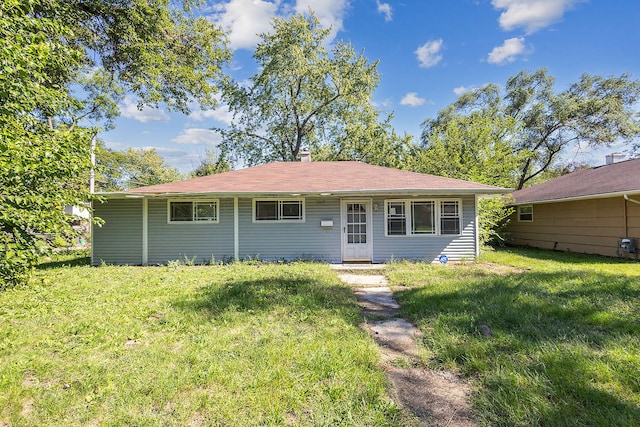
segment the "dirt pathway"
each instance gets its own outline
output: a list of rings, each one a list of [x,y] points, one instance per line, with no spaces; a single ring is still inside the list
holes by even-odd
[[[393,297],[385,276],[378,274],[359,274],[339,273],[340,279],[353,286],[354,292],[365,313],[365,323],[361,326],[367,330],[379,345],[385,369],[392,384],[398,402],[416,416],[423,426],[450,426],[467,427],[476,426],[469,404],[469,386],[454,375],[422,368],[419,358],[420,348],[416,341],[422,337],[422,332],[406,320],[396,316],[400,307]]]

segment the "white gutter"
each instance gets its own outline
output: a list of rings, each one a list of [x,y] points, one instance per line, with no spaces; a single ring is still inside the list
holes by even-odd
[[[218,197],[245,197],[249,198],[254,197],[367,197],[393,195],[396,196],[424,196],[445,195],[449,196],[476,195],[496,195],[508,193],[513,190],[507,188],[485,189],[416,189],[394,190],[381,190],[361,191],[357,190],[349,191],[315,191],[311,192],[299,191],[273,192],[274,191],[258,192],[218,192],[214,191],[208,192],[181,192],[157,193],[109,192],[97,193],[105,198],[156,198],[179,197],[203,197],[210,196],[214,194]]]

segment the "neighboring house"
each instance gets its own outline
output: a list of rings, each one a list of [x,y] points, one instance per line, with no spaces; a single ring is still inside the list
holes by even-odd
[[[64,212],[69,215],[74,216],[76,221],[89,220],[91,215],[89,211],[86,206],[70,205],[64,205]]]
[[[103,219],[105,224],[93,228],[92,263],[139,264],[162,264],[174,260],[193,260],[197,263],[219,260],[254,258],[273,260],[313,259],[336,263],[348,261],[383,262],[393,259],[418,259],[433,261],[444,255],[453,260],[475,257],[479,252],[477,233],[477,199],[479,195],[506,193],[506,189],[470,182],[352,162],[304,162],[270,163],[270,164],[172,183],[143,187],[123,192],[101,193],[106,202],[94,204],[95,215]]]
[[[577,171],[543,183],[512,193],[516,209],[507,228],[509,243],[540,248],[610,256],[627,255],[618,249],[622,238],[635,239],[636,246],[640,240],[640,158]]]

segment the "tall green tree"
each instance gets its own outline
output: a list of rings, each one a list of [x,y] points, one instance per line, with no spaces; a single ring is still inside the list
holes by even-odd
[[[272,161],[297,161],[301,148],[309,149],[317,159],[355,159],[370,162],[384,161],[404,149],[409,137],[400,138],[393,133],[388,120],[379,121],[379,114],[372,102],[372,95],[380,80],[376,62],[371,63],[361,54],[356,54],[351,46],[338,41],[329,54],[324,46],[331,30],[322,28],[313,11],[305,15],[299,14],[287,19],[275,19],[272,34],[262,34],[254,56],[260,70],[252,76],[248,84],[229,81],[225,86],[223,98],[235,116],[233,122],[228,129],[217,129],[223,137],[222,147],[251,165]]]
[[[410,170],[509,188],[514,186],[518,178],[518,168],[526,153],[516,153],[512,145],[513,139],[520,130],[517,120],[491,109],[474,111],[467,115],[460,115],[453,117],[430,130],[429,139],[422,147],[416,147],[408,164]],[[512,212],[503,197],[484,198],[479,201],[479,236],[481,243],[495,246],[502,245],[506,237],[505,230],[505,222]]]
[[[554,80],[544,68],[533,72],[523,71],[508,79],[503,91],[497,85],[491,84],[462,95],[454,104],[440,111],[436,119],[428,119],[423,123],[422,145],[427,147],[433,142],[432,135],[441,131],[448,122],[464,117],[473,118],[495,115],[516,120],[517,132],[509,134],[509,142],[514,156],[518,157],[515,188],[520,189],[532,182],[541,174],[555,165],[563,152],[578,143],[587,144],[593,147],[604,146],[620,140],[629,141],[640,134],[640,124],[635,107],[640,97],[640,82],[625,74],[618,77],[606,77],[583,74],[579,81],[570,85],[568,89],[557,93],[554,89]],[[503,125],[498,121],[491,125],[494,132],[501,133]]]
[[[64,205],[75,205],[89,200],[90,140],[97,130],[86,128],[86,120],[108,125],[117,112],[117,103],[127,91],[136,94],[141,104],[165,103],[171,108],[186,112],[190,103],[196,100],[205,105],[215,105],[216,80],[221,76],[221,66],[230,56],[223,33],[205,19],[197,16],[191,0],[171,3],[167,0],[4,0],[0,5],[0,192],[0,288],[25,281],[37,260],[39,243],[45,235],[73,233],[63,209]]]
[[[513,146],[513,140],[521,130],[516,119],[501,114],[494,110],[472,112],[468,115],[455,116],[440,124],[429,129],[429,135],[422,136],[429,139],[420,147],[416,147],[410,160],[411,169],[420,172],[468,180],[486,184],[512,188],[518,181],[518,168],[528,153],[524,152],[517,153]]]
[[[191,177],[201,177],[226,172],[231,170],[231,165],[224,150],[219,150],[213,147],[209,147],[206,151],[204,156],[199,163],[190,174]]]
[[[121,151],[112,150],[99,143],[96,148],[96,185],[97,191],[121,191],[143,186],[160,184],[177,181],[185,178],[176,168],[167,164],[154,148],[146,149],[137,149],[131,148]]]

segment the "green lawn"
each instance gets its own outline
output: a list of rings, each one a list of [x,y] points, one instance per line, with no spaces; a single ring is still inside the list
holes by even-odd
[[[358,327],[363,317],[352,293],[326,265],[314,263],[272,264],[244,263],[205,267],[89,267],[86,259],[58,258],[41,266],[32,285],[0,292],[0,425],[218,425],[222,426],[293,425],[413,426],[414,420],[392,402],[374,341]],[[457,372],[469,379],[474,390],[473,405],[482,425],[495,426],[640,425],[640,263],[532,250],[486,251],[479,263],[447,266],[398,262],[391,264],[387,271],[405,315],[424,331],[424,363],[432,368]],[[480,324],[487,325],[494,334],[482,336]]]
[[[542,251],[512,249],[485,253],[476,265],[445,266],[396,262],[387,271],[393,285],[402,286],[396,293],[404,315],[416,323],[424,333],[424,362],[435,369],[456,371],[470,380],[474,389],[473,405],[483,424],[493,426],[640,426],[640,263],[603,258]],[[490,328],[493,334],[487,337],[481,333],[483,323]]]
[[[84,260],[70,262],[57,260],[40,266],[33,285],[0,292],[0,425],[217,425],[221,426],[296,425],[400,426],[413,422],[390,399],[385,374],[379,367],[379,354],[371,338],[357,326],[363,317],[352,293],[325,264],[302,263],[283,265],[238,264],[204,267],[89,267]]]

